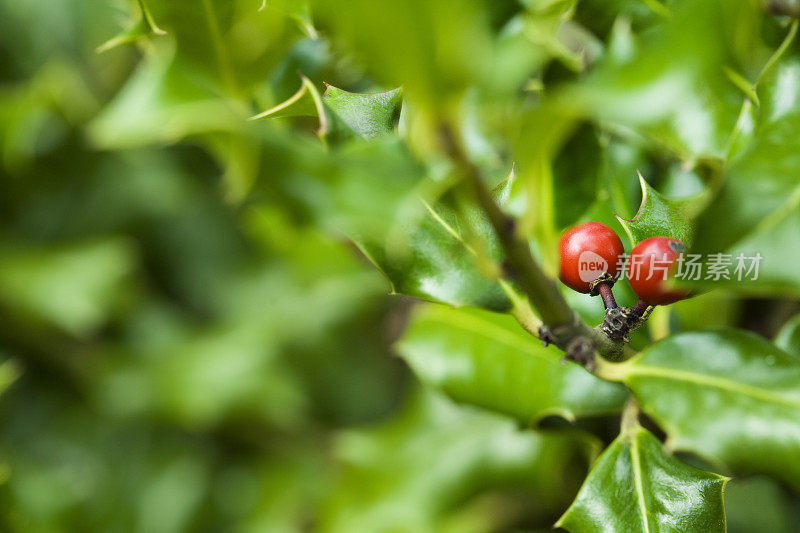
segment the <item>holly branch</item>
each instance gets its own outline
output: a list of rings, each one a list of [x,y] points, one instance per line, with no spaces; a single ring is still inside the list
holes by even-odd
[[[547,276],[532,254],[527,240],[519,234],[515,220],[504,212],[493,198],[483,178],[480,170],[469,158],[453,128],[445,122],[439,130],[444,148],[460,177],[470,184],[477,201],[492,226],[505,256],[504,273],[519,286],[542,321],[542,327],[534,334],[545,343],[555,345],[564,351],[567,357],[593,371],[596,353],[607,359],[616,361],[627,358],[634,353],[621,342],[612,340],[598,328],[592,328],[582,321],[560,293],[555,282]]]

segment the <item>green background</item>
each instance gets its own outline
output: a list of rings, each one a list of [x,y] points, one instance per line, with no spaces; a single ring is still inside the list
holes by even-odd
[[[592,464],[590,483],[611,486],[601,471],[640,439],[650,473],[702,483],[703,522],[680,522],[680,529],[720,527],[719,477],[692,469],[661,450],[664,437],[685,463],[727,476],[725,507],[729,532],[789,532],[800,519],[797,467],[800,462],[798,402],[800,255],[800,46],[794,39],[797,24],[754,1],[370,0],[33,0],[0,0],[0,343],[2,395],[0,399],[0,530],[18,532],[236,531],[447,532],[548,531],[557,520],[576,531],[592,530],[583,512],[607,501],[588,484],[570,509]],[[560,354],[529,336],[507,315],[509,296],[496,279],[500,254],[467,189],[453,176],[439,139],[440,123],[454,123],[470,157],[493,187],[514,174],[496,193],[549,273],[555,273],[558,232],[577,221],[596,220],[612,225],[626,244],[655,233],[681,236],[701,252],[759,252],[766,257],[758,282],[703,282],[699,296],[657,311],[632,340],[636,350],[668,337],[613,376],[640,398],[646,426],[617,437],[625,388],[559,362]],[[773,388],[779,407],[650,380],[637,365],[671,367],[690,357],[683,367]],[[603,317],[600,301],[564,291],[572,306],[593,326]],[[631,501],[609,498],[612,514],[636,513]],[[652,190],[638,218],[632,220],[641,201],[639,170]],[[298,101],[264,119],[248,120],[295,95]],[[623,282],[614,289],[623,305],[636,300]],[[653,506],[676,496],[653,489]],[[652,532],[666,523],[654,514]]]

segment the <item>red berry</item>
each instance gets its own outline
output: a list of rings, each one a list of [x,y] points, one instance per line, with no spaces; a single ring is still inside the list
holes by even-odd
[[[615,278],[619,272],[618,259],[624,252],[622,242],[618,236],[611,228],[604,224],[596,222],[587,222],[568,229],[562,235],[560,241],[560,278],[567,286],[581,293],[590,293],[589,284],[606,272]]]
[[[681,241],[670,238],[657,236],[648,238],[637,244],[633,249],[628,259],[627,274],[630,286],[640,299],[652,305],[664,305],[676,302],[686,297],[689,291],[673,289],[668,290],[669,282],[674,273],[679,257],[687,249]]]

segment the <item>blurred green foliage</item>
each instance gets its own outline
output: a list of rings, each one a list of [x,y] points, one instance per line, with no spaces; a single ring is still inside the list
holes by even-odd
[[[603,388],[604,400],[595,402],[566,388],[554,392],[583,410],[605,413],[621,405],[620,386],[602,383],[522,338],[523,347],[500,354],[508,364],[464,369],[473,358],[491,355],[498,345],[425,322],[438,308],[421,309],[400,351],[428,382],[443,387],[449,398],[422,385],[392,348],[408,321],[411,299],[387,295],[390,286],[369,260],[380,266],[395,291],[445,303],[508,310],[508,292],[491,278],[498,248],[461,184],[454,182],[438,141],[441,122],[454,123],[477,166],[496,183],[514,174],[497,192],[506,210],[519,216],[535,250],[551,273],[558,230],[581,219],[603,220],[623,231],[613,214],[632,219],[640,200],[637,169],[648,179],[654,198],[690,196],[707,189],[710,204],[695,226],[700,248],[750,251],[755,242],[773,258],[761,283],[723,289],[676,305],[633,339],[637,349],[674,331],[741,324],[771,337],[796,309],[800,292],[797,158],[800,45],[793,40],[798,23],[766,15],[754,1],[363,0],[0,0],[0,354],[9,361],[0,370],[0,472],[0,530],[21,532],[336,531],[478,532],[547,530],[569,506],[602,446],[615,438],[619,418],[604,416],[570,423],[544,414],[566,414],[528,389],[527,349],[545,355],[555,378]],[[768,478],[733,481],[727,521],[731,531],[786,530],[800,515],[797,495]],[[508,329],[511,319],[473,310],[445,311],[442,315],[495,321]],[[583,317],[598,317],[599,302],[572,293],[569,300]],[[248,120],[300,94],[300,107],[264,120]],[[797,318],[777,338],[782,350],[797,354]],[[453,402],[452,398],[540,423],[518,427],[510,418]],[[634,298],[623,284],[620,302]]]

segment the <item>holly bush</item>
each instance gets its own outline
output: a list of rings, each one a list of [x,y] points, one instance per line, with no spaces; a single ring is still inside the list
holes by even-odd
[[[0,0],[2,91],[0,95],[0,386],[0,522],[6,531],[245,531],[402,532],[582,531],[793,531],[800,517],[800,44],[797,38],[800,5],[788,0],[638,0]],[[650,237],[676,238],[703,259],[700,275],[677,282],[689,298],[655,307],[638,300],[626,279],[604,279],[603,299],[573,291],[558,281],[560,233],[586,220],[604,223],[620,236],[626,251]],[[742,271],[737,258],[760,259]]]

